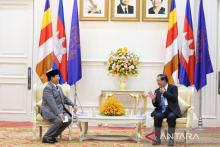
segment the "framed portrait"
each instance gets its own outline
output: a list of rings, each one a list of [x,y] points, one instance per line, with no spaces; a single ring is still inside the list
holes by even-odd
[[[140,13],[140,0],[111,0],[111,20],[114,21],[139,21]]]
[[[86,20],[84,21],[91,20],[108,20],[108,12],[109,4],[109,0],[80,0],[80,20]]]
[[[169,13],[171,2],[171,0],[143,0],[142,15],[142,21],[168,21]]]

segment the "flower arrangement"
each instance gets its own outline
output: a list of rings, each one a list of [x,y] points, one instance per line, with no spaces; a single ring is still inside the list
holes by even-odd
[[[109,96],[104,103],[100,108],[100,114],[108,116],[120,116],[125,114],[125,109],[124,107],[118,99],[113,95],[111,96]]]
[[[136,76],[138,73],[139,57],[133,53],[130,52],[126,49],[128,48],[120,48],[116,51],[111,53],[109,58],[108,59],[108,69],[109,73],[113,75],[124,76]]]

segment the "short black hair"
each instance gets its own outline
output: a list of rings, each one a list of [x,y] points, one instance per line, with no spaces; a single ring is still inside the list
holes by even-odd
[[[168,78],[166,74],[157,74],[159,75],[156,77],[160,77],[160,78],[163,82],[165,80],[167,82],[168,82]]]
[[[60,71],[57,69],[53,70],[52,70],[46,73],[46,75],[48,79],[49,82],[51,79],[51,77],[55,77],[56,75],[60,75]]]

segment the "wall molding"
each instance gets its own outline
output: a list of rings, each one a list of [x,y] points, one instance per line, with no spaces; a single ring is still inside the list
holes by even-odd
[[[202,119],[217,119],[217,117],[215,116],[203,116]]]
[[[4,111],[5,110],[1,111],[0,110],[0,114],[27,114],[27,112],[23,110],[21,111],[13,111],[15,110],[9,111],[10,110]]]
[[[19,99],[20,103],[19,101],[19,103],[23,104],[22,108],[17,108],[16,106],[9,108],[1,108],[0,112],[1,116],[3,114],[28,114],[28,107],[27,109],[28,104],[28,100],[26,96],[27,96],[28,91],[24,89],[26,89],[25,83],[20,83],[16,82],[18,83],[0,83],[0,86],[4,86],[4,84],[9,85],[16,86],[14,85],[19,85],[23,86],[22,89],[23,92],[22,93],[24,99],[20,99],[22,100]]]
[[[82,59],[82,66],[105,66],[107,64],[107,60],[101,59]],[[140,66],[143,67],[163,67],[164,63],[164,61],[149,61],[144,60],[140,61]]]
[[[20,55],[8,55],[2,54],[1,53],[0,58],[28,58],[28,56]]]
[[[23,7],[26,6],[24,7],[32,5],[32,0],[1,0],[0,3],[0,7],[6,7],[17,6],[15,7],[21,6]]]
[[[8,76],[2,75],[0,75],[0,78],[4,78],[15,79],[27,79],[27,77],[25,76],[10,76],[6,75]]]

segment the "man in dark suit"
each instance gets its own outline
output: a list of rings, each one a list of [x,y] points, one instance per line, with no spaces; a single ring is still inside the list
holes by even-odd
[[[129,4],[129,0],[120,0],[120,3],[117,7],[117,14],[134,14],[134,7],[130,5]]]
[[[153,7],[149,8],[148,13],[149,14],[165,14],[165,8],[161,6],[163,1],[164,0],[151,0],[152,2]]]
[[[49,82],[46,86],[43,91],[43,96],[42,100],[41,111],[42,117],[46,120],[53,122],[53,123],[49,128],[43,137],[42,142],[45,143],[52,143],[50,144],[57,142],[56,137],[60,135],[65,129],[67,127],[70,125],[72,120],[71,116],[72,116],[70,112],[65,108],[64,104],[70,105],[70,106],[74,107],[75,105],[70,99],[65,96],[61,88],[61,87],[58,86],[60,78],[59,74],[59,70],[52,70],[46,74]]]
[[[161,143],[160,137],[163,118],[167,118],[168,128],[168,135],[169,139],[168,146],[173,146],[174,144],[174,135],[176,123],[176,118],[181,117],[180,108],[179,109],[178,98],[178,90],[176,86],[171,84],[168,84],[168,77],[164,74],[159,74],[157,77],[157,83],[159,87],[159,88],[155,90],[155,93],[149,92],[149,96],[152,100],[153,105],[156,107],[154,111],[151,114],[152,117],[154,117],[154,126],[156,134],[156,142],[153,142],[153,145],[160,145]]]

